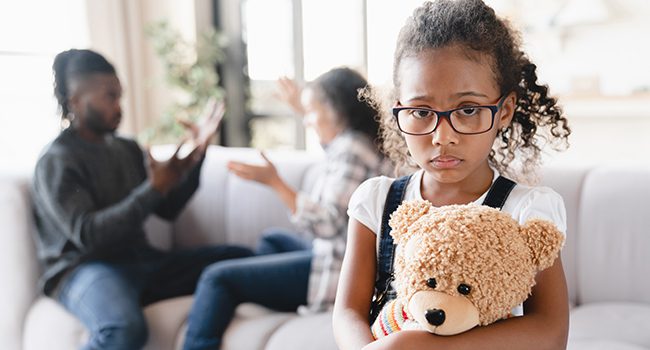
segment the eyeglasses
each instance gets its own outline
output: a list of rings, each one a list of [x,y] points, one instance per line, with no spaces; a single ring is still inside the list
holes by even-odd
[[[446,118],[454,131],[460,134],[471,135],[484,133],[492,129],[494,122],[494,117],[501,107],[507,95],[502,95],[496,105],[464,106],[446,111],[437,111],[428,108],[412,107],[394,107],[392,111],[401,132],[411,135],[425,135],[433,133],[437,128],[439,124],[440,118]]]

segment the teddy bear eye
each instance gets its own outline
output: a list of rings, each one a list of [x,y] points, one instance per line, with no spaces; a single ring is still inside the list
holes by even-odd
[[[457,289],[459,293],[463,295],[467,295],[470,294],[471,290],[471,287],[465,284],[460,284]]]
[[[427,285],[432,288],[436,288],[437,284],[436,280],[434,279],[436,278],[429,278],[427,281]]]

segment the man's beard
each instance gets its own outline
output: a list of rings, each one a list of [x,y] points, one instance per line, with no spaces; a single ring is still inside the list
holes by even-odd
[[[87,127],[92,131],[97,134],[113,134],[116,130],[119,125],[119,122],[114,125],[110,125],[105,119],[102,113],[98,110],[89,105],[86,108],[86,115]]]

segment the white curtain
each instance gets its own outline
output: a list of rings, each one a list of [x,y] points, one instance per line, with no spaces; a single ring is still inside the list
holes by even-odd
[[[161,117],[169,104],[176,97],[173,90],[165,82],[163,67],[145,33],[145,26],[156,21],[166,20],[185,37],[193,41],[197,33],[212,25],[212,9],[210,0],[86,0],[91,44],[92,48],[105,55],[115,66],[122,83],[124,90],[122,105],[124,117],[120,128],[121,133],[134,136],[155,124],[157,119]]]

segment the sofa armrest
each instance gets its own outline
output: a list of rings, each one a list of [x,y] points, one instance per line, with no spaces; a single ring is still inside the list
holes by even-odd
[[[34,227],[31,205],[28,188],[28,179],[17,177],[0,177],[0,241],[0,274],[3,280],[0,289],[0,307],[3,311],[0,315],[0,349],[21,349],[22,332],[24,320],[30,306],[37,295],[37,282],[39,270],[35,249],[31,235]]]

